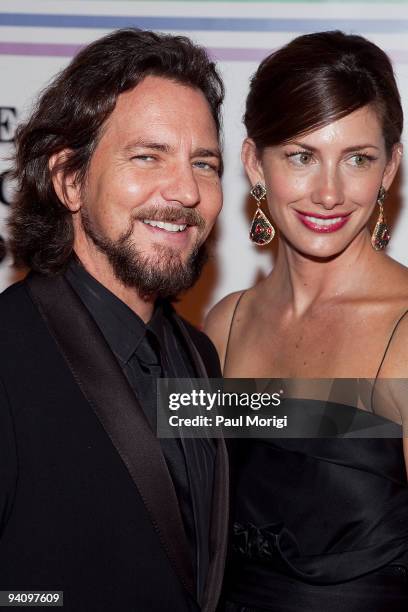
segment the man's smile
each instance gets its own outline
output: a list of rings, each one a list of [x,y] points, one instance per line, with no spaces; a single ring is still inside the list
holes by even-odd
[[[181,232],[185,230],[188,224],[177,224],[168,222],[146,219],[142,222],[148,225],[164,230],[168,232]]]

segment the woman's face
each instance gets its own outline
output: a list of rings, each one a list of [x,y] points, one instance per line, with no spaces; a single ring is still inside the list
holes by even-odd
[[[296,137],[288,143],[265,148],[261,156],[257,155],[254,143],[249,138],[244,142],[242,157],[251,183],[262,182],[266,186],[269,211],[273,221],[279,229],[282,237],[296,249],[304,254],[315,257],[331,257],[341,252],[362,233],[376,205],[378,193],[381,185],[388,190],[398,168],[402,149],[401,145],[395,145],[391,158],[387,158],[381,123],[377,114],[370,106],[366,106],[338,120],[304,136]]]

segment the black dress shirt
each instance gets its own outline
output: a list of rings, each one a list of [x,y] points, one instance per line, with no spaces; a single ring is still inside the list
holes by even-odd
[[[156,377],[168,377],[188,378],[196,376],[185,346],[169,316],[169,307],[165,302],[156,304],[151,320],[147,324],[123,302],[87,272],[79,262],[72,260],[65,274],[66,278],[87,308],[97,324],[118,361],[141,405],[152,430],[156,432]],[[160,444],[175,487],[185,528],[191,548],[192,558],[196,573],[198,597],[202,593],[204,586],[205,567],[208,563],[208,553],[202,549],[209,544],[201,541],[198,548],[197,533],[191,493],[191,486],[197,486],[191,480],[186,464],[182,441],[178,439],[161,439]],[[199,446],[199,452],[205,454],[205,479],[209,483],[208,518],[212,494],[214,447],[211,441],[189,440]],[[195,512],[205,516],[207,508],[200,508]],[[208,470],[208,464],[213,468]]]

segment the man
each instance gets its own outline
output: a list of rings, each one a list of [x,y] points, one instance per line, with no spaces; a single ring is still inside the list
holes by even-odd
[[[86,47],[43,93],[33,114],[17,134],[16,169],[19,187],[10,222],[11,247],[17,261],[33,269],[26,280],[8,289],[0,298],[1,378],[0,419],[0,589],[63,591],[65,611],[187,611],[215,609],[221,585],[226,545],[227,509],[227,469],[224,443],[210,440],[158,440],[155,434],[155,380],[158,376],[175,377],[219,376],[219,363],[209,339],[177,316],[168,300],[193,284],[203,262],[204,243],[221,208],[219,114],[223,93],[222,83],[206,54],[187,39],[129,29],[113,33]]]

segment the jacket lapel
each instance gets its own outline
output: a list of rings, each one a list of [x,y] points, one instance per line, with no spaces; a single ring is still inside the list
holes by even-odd
[[[189,352],[192,359],[193,365],[194,370],[197,378],[208,378],[208,376],[206,368],[199,352],[191,338],[186,326],[183,321],[176,313],[173,309],[171,311],[173,319],[177,326],[184,340]]]
[[[216,458],[214,470],[214,481],[210,533],[210,560],[207,578],[202,603],[202,612],[212,612],[216,607],[221,592],[228,541],[229,501],[229,472],[227,451],[224,439],[216,439]],[[187,328],[180,317],[173,310],[173,319],[177,325],[184,339],[192,360],[197,377],[207,379],[208,375],[200,354],[192,340]],[[186,456],[187,467],[192,466],[194,459],[194,451],[189,444],[195,440],[182,440]],[[191,455],[191,462],[188,460]]]
[[[216,457],[213,500],[211,519],[210,542],[210,550],[211,554],[210,563],[204,595],[202,603],[202,612],[211,612],[215,610],[220,596],[223,582],[226,557],[227,554],[229,517],[229,466],[227,452],[225,443],[223,439],[217,439],[217,453]]]
[[[195,597],[194,581],[190,550],[184,528],[176,494],[159,442],[150,428],[144,415],[143,411],[117,361],[96,324],[82,303],[63,276],[49,278],[31,273],[27,280],[29,291],[68,365],[76,381],[118,452],[141,496],[160,541],[185,588]]]

